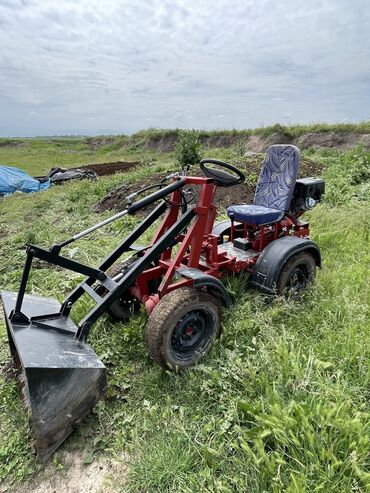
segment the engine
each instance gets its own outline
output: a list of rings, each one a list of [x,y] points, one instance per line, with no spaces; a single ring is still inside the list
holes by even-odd
[[[323,179],[308,177],[306,178],[298,179],[295,186],[289,210],[289,213],[293,215],[299,215],[308,210],[312,209],[317,203],[321,201],[322,196],[325,192],[325,182]]]

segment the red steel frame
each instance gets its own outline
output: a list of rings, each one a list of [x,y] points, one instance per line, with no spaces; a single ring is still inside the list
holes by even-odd
[[[186,233],[178,235],[178,250],[173,253],[173,247],[168,248],[160,257],[156,266],[146,270],[139,275],[134,285],[130,289],[131,295],[143,302],[148,313],[152,311],[161,298],[169,292],[180,287],[191,286],[193,281],[187,278],[177,278],[176,271],[181,267],[190,267],[200,269],[206,274],[219,278],[229,273],[237,273],[243,271],[251,272],[259,255],[254,256],[245,260],[238,260],[219,248],[220,242],[220,236],[211,233],[217,213],[217,209],[214,203],[215,194],[217,187],[210,178],[202,177],[188,177],[184,177],[185,185],[196,185],[200,186],[198,203],[195,208],[195,217]],[[261,252],[272,241],[283,236],[292,235],[303,237],[309,236],[309,226],[307,222],[301,222],[295,217],[285,215],[282,220],[270,225],[255,226],[251,225],[231,222],[230,241],[238,237],[246,238],[250,243],[252,251]],[[176,190],[171,195],[169,201],[170,207],[154,235],[151,242],[152,246],[172,226],[177,222],[182,199],[181,190]],[[156,294],[151,294],[149,290],[149,283],[156,280],[161,281]]]

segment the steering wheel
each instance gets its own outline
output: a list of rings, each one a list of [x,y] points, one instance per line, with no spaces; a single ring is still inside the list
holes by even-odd
[[[204,159],[200,161],[200,167],[204,174],[208,177],[213,179],[214,183],[221,187],[231,187],[236,185],[241,184],[245,181],[245,176],[242,172],[232,165],[228,163],[214,159]],[[232,171],[233,174],[228,173],[219,169],[205,166],[207,164],[215,164],[221,167]]]

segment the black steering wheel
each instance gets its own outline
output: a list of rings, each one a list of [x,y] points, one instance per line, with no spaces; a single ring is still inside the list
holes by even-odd
[[[214,183],[221,187],[231,187],[236,185],[241,184],[245,181],[245,176],[242,172],[232,165],[228,163],[214,159],[204,159],[200,161],[200,167],[204,174],[208,177],[213,179]],[[205,166],[207,164],[214,164],[232,171],[233,174],[228,173],[219,169]]]

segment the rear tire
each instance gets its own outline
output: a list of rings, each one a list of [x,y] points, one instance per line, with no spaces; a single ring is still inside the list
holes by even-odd
[[[208,353],[214,340],[220,335],[221,312],[220,302],[206,291],[200,291],[190,288],[179,288],[163,297],[148,318],[145,334],[145,339],[151,359],[164,368],[176,372],[196,365],[203,356]]]
[[[310,253],[306,252],[299,252],[287,261],[280,274],[277,284],[277,294],[287,296],[285,297],[299,298],[306,287],[313,282],[316,274],[316,261]]]

